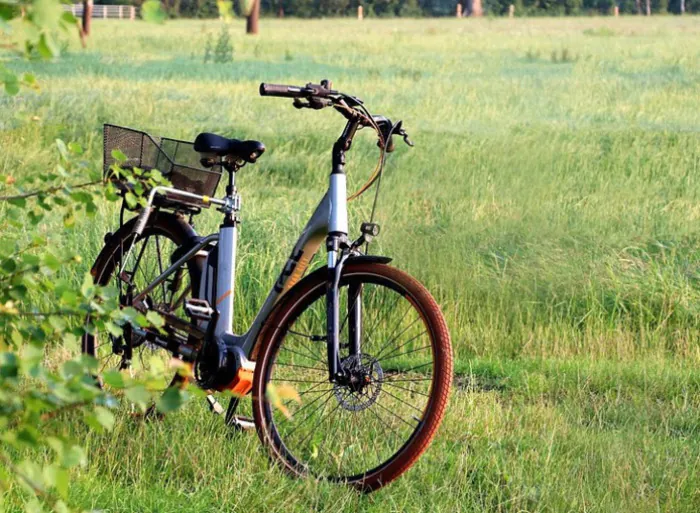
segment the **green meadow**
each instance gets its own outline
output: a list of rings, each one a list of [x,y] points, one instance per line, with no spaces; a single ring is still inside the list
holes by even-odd
[[[37,179],[58,163],[54,139],[81,143],[93,168],[101,168],[103,122],[191,141],[201,130],[264,141],[268,152],[237,175],[243,201],[235,327],[244,332],[277,276],[297,236],[326,188],[331,148],[344,123],[333,111],[294,110],[289,100],[258,97],[259,82],[298,84],[330,78],[336,88],[361,97],[372,113],[403,120],[416,148],[398,143],[386,166],[376,218],[383,230],[371,251],[394,257],[394,264],[419,278],[440,302],[452,334],[456,363],[455,387],[448,413],[433,447],[404,477],[369,497],[323,482],[293,480],[269,463],[254,433],[235,434],[196,400],[160,422],[137,423],[124,410],[111,434],[89,433],[67,414],[60,425],[88,447],[88,464],[73,473],[70,495],[74,506],[108,512],[251,511],[612,512],[698,512],[700,501],[700,18],[662,17],[511,19],[262,20],[260,36],[245,36],[243,21],[170,21],[163,25],[96,19],[86,50],[71,40],[61,58],[53,62],[29,62],[0,56],[14,71],[34,70],[41,89],[0,96],[0,174]],[[118,207],[105,203],[94,218],[77,218],[80,230],[65,233],[58,214],[17,235],[28,240],[35,229],[48,234],[52,245],[80,255],[83,263],[62,273],[80,282],[102,246],[104,234],[118,227]],[[361,133],[348,156],[350,188],[359,187],[370,174],[379,154],[373,136]],[[234,55],[230,63],[203,62],[207,41],[216,43],[223,26],[229,33]],[[371,193],[351,204],[351,225],[356,227],[371,214]],[[200,235],[216,230],[221,217],[212,209],[194,219]],[[54,341],[48,357],[57,360],[76,349]],[[22,495],[10,489],[7,503],[20,508]]]

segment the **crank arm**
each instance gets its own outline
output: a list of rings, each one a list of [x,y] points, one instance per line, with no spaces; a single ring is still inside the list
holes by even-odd
[[[165,338],[150,331],[140,328],[132,328],[134,335],[143,337],[149,343],[160,347],[167,350],[175,356],[182,356],[183,360],[187,362],[193,362],[197,354],[196,350],[187,344],[176,340],[176,337],[170,338]]]

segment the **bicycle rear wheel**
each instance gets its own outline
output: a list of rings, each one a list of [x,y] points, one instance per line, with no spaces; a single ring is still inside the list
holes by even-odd
[[[350,484],[364,491],[372,491],[395,479],[411,467],[431,442],[444,415],[452,380],[452,354],[449,333],[437,303],[421,284],[405,273],[389,266],[376,263],[349,263],[344,269],[340,282],[341,320],[341,368],[356,378],[346,385],[329,383],[325,340],[327,271],[323,269],[309,276],[286,294],[261,337],[253,388],[253,408],[259,435],[274,459],[295,476],[307,475]],[[359,354],[350,355],[350,323],[347,316],[357,303],[347,298],[359,290],[361,300],[361,348]],[[280,408],[279,397],[282,387],[294,387],[301,402],[288,401]]]
[[[133,294],[137,294],[172,264],[174,254],[197,235],[183,218],[175,214],[157,212],[152,217],[141,236],[136,238],[133,233],[134,218],[108,238],[91,271],[96,284],[103,286],[113,286],[119,291],[120,307],[130,306],[130,295],[124,277],[133,283]],[[83,336],[82,351],[98,360],[98,371],[113,370],[123,370],[137,378],[152,373],[159,368],[166,369],[162,376],[162,389],[181,384],[179,374],[169,370],[169,361],[175,355],[166,349],[147,341],[145,336],[128,327],[122,336],[118,336],[108,333],[87,333]],[[176,317],[184,324],[191,323],[183,308],[184,301],[192,296],[192,290],[198,291],[203,263],[197,259],[192,259],[144,299],[149,309]],[[187,335],[178,331],[174,323],[166,323],[165,329],[171,338],[187,341]],[[123,266],[124,275],[120,278],[119,273]],[[86,323],[91,321],[88,315]]]

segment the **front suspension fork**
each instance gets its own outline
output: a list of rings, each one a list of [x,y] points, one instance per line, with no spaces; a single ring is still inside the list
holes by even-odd
[[[335,248],[329,248],[328,259],[328,274],[326,296],[326,307],[327,331],[326,335],[329,378],[330,383],[336,383],[342,376],[339,351],[340,342],[339,309],[340,311],[339,290],[340,275],[344,262],[343,255],[338,259],[337,247]]]
[[[340,358],[340,313],[339,282],[345,264],[350,253],[345,251],[341,252],[339,259],[336,251],[329,251],[328,274],[326,297],[327,325],[327,352],[329,375],[329,379],[333,384],[346,375],[342,368]],[[358,356],[361,351],[362,322],[361,299],[361,285],[352,283],[348,287],[347,319],[349,336],[348,345],[350,356]]]

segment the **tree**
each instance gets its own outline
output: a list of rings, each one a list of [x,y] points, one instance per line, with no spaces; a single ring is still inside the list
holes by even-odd
[[[258,34],[259,29],[258,26],[260,10],[260,0],[252,0],[252,5],[251,5],[249,14],[247,15],[246,26],[246,34]]]
[[[84,0],[83,3],[82,28],[82,34],[89,37],[91,28],[91,21],[93,9],[93,0]]]

